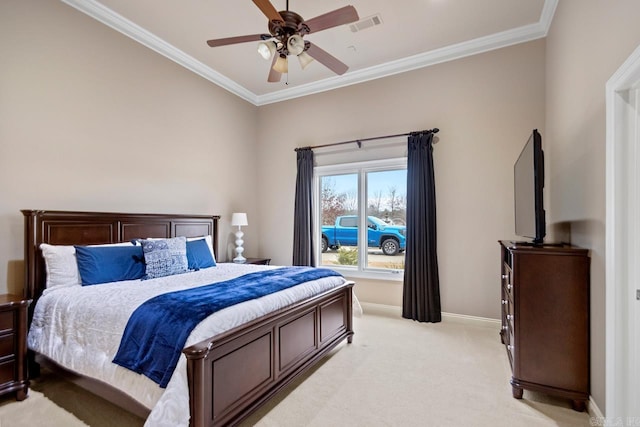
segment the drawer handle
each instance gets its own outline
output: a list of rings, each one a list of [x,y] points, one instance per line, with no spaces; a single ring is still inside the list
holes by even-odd
[[[508,327],[506,326],[502,326],[502,330],[505,331],[507,331]]]
[[[512,345],[507,345],[507,349],[512,352],[514,351],[515,347]]]
[[[513,320],[514,316],[509,314],[509,315],[506,316],[507,320]]]
[[[510,284],[507,284],[507,289],[510,290],[514,287]]]
[[[508,301],[503,299],[501,301],[502,306],[503,305],[507,305],[508,303]]]
[[[508,274],[502,274],[502,279],[507,279],[509,277]]]

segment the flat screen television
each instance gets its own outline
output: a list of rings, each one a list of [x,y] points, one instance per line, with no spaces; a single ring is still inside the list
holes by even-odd
[[[514,188],[515,210],[515,234],[521,237],[530,238],[534,245],[541,244],[546,234],[545,213],[543,205],[544,173],[544,158],[541,137],[538,131],[534,129],[518,158],[514,166]]]

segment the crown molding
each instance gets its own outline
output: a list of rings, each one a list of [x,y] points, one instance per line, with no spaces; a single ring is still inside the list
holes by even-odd
[[[257,95],[141,27],[111,10],[95,0],[60,0],[63,2],[138,42],[241,98],[257,106],[265,105],[305,96],[372,80],[438,64],[513,45],[545,37],[548,32],[559,0],[545,0],[539,22],[502,32],[379,65],[350,72],[342,76],[335,76],[315,82],[263,95]]]
[[[258,105],[264,105],[309,95],[406,72],[434,65],[525,42],[545,37],[546,33],[541,24],[537,23],[483,37],[393,61],[384,64],[350,72],[342,76],[337,76],[319,81],[282,90],[270,94],[257,96]]]
[[[545,0],[542,12],[541,13],[541,17],[539,22],[544,30],[545,36],[547,35],[549,30],[557,7],[559,0]]]

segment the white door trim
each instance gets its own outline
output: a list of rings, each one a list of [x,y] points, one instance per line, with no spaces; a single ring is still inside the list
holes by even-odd
[[[637,371],[632,379],[630,358],[638,343],[629,342],[635,339],[633,328],[634,313],[631,304],[635,302],[635,285],[637,273],[633,267],[640,254],[636,242],[640,236],[636,224],[640,214],[638,172],[639,152],[637,130],[638,113],[635,92],[640,82],[640,48],[639,46],[606,83],[606,372],[606,419],[625,418],[631,415],[631,404],[640,381]]]

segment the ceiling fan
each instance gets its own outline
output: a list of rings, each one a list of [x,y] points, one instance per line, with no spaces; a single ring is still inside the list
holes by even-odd
[[[353,6],[346,6],[305,21],[301,16],[294,12],[289,10],[288,0],[286,4],[286,10],[278,12],[269,0],[253,0],[253,2],[269,20],[268,28],[270,34],[257,34],[209,40],[206,43],[211,47],[221,46],[260,40],[257,51],[266,59],[272,59],[272,64],[268,77],[268,82],[279,82],[283,73],[288,73],[288,55],[296,55],[303,69],[314,59],[321,63],[338,75],[342,75],[348,70],[348,66],[324,50],[308,41],[302,40],[305,35],[357,21],[359,18],[357,12]]]

